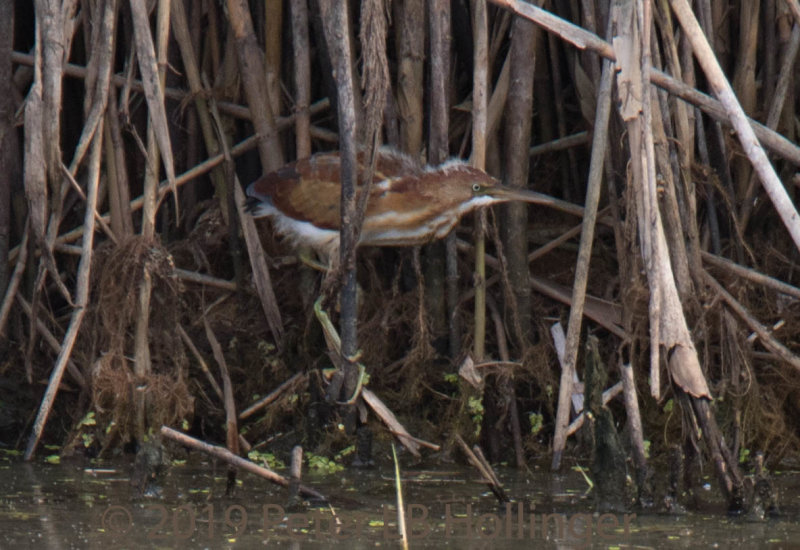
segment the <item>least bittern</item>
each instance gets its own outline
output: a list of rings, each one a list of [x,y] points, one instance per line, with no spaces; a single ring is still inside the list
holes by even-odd
[[[509,201],[522,201],[547,206],[580,216],[584,213],[582,207],[540,193],[503,186],[493,177],[461,161],[451,160],[438,167],[422,167],[411,158],[394,150],[383,148],[378,153],[359,243],[366,246],[406,246],[421,245],[446,236],[464,215],[482,206]],[[250,210],[255,217],[272,217],[278,233],[286,236],[296,244],[308,245],[330,259],[339,245],[340,217],[340,157],[337,152],[317,154],[294,162],[253,182],[247,189]],[[359,154],[359,167],[362,174],[364,156]]]
[[[582,207],[534,191],[513,189],[502,185],[493,177],[461,161],[452,160],[436,167],[422,167],[410,157],[385,147],[378,152],[361,233],[358,244],[369,246],[407,246],[420,245],[444,237],[453,230],[461,217],[481,206],[517,200],[547,206],[580,216],[584,215]],[[253,182],[247,189],[249,211],[256,217],[271,217],[277,232],[286,236],[296,244],[310,246],[330,261],[336,261],[341,226],[340,207],[341,186],[339,153],[319,153],[294,162]],[[315,304],[315,312],[322,325],[331,349],[337,348],[338,335],[321,307],[321,296]],[[360,174],[364,173],[363,163],[366,157],[362,154],[358,156]],[[357,390],[350,402],[358,396]]]

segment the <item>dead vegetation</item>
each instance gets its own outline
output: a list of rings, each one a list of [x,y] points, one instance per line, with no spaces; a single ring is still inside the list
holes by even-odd
[[[330,423],[324,369],[332,364],[312,308],[321,276],[304,268],[264,221],[255,226],[242,208],[241,185],[299,155],[343,148],[342,116],[353,118],[352,149],[370,146],[368,129],[381,128],[378,139],[431,163],[468,155],[511,185],[525,185],[587,206],[587,222],[535,209],[499,209],[487,219],[485,277],[474,278],[478,220],[466,220],[446,243],[421,250],[359,250],[358,346],[372,389],[416,437],[451,444],[459,433],[485,442],[492,460],[526,459],[565,449],[574,368],[587,330],[597,335],[614,383],[617,370],[632,364],[644,432],[655,454],[695,432],[692,399],[708,404],[734,458],[746,450],[768,449],[768,463],[797,458],[800,403],[797,226],[791,219],[800,149],[794,145],[798,104],[795,95],[798,2],[695,1],[696,30],[682,1],[644,3],[651,11],[609,13],[609,2],[543,2],[544,11],[511,0],[350,2],[350,51],[326,43],[319,2],[224,2],[154,2],[152,13],[140,13],[145,3],[37,0],[32,8],[12,1],[14,33],[0,32],[0,288],[5,292],[0,313],[0,403],[14,420],[0,426],[5,444],[19,446],[26,437],[30,458],[49,418],[60,418],[47,439],[76,442],[87,413],[95,412],[94,451],[108,451],[166,423],[221,442],[238,413],[300,372],[309,374],[238,425],[248,444],[289,449],[297,442],[341,450],[350,440]],[[339,62],[355,68],[353,112],[343,114],[331,68]],[[486,387],[477,391],[455,375],[469,349],[486,375]],[[559,359],[549,331],[557,319],[565,326],[566,349]],[[763,150],[739,144],[747,114]],[[388,25],[385,31],[359,37],[366,16]],[[63,54],[44,48],[33,33],[34,21],[46,39],[66,46]],[[620,424],[632,416],[630,408],[611,402]],[[219,343],[228,375],[222,377],[211,340]],[[718,78],[724,73],[733,86],[727,95]],[[24,421],[39,407],[33,427]]]
[[[181,321],[181,294],[184,287],[177,278],[171,254],[157,241],[135,236],[117,246],[99,247],[95,256],[92,306],[84,336],[92,338],[82,346],[95,359],[90,372],[90,381],[92,392],[91,405],[99,425],[113,428],[105,433],[102,440],[104,448],[113,442],[126,442],[136,437],[133,396],[137,393],[144,394],[147,425],[176,425],[191,418],[194,408],[193,398],[188,388],[188,358],[175,327]],[[130,335],[136,328],[137,291],[145,275],[153,281],[152,307],[147,338],[152,356],[150,374],[144,379],[136,379],[130,359],[132,355]]]

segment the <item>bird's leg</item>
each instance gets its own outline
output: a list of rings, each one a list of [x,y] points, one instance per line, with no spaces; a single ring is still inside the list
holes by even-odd
[[[303,264],[315,270],[325,273],[329,272],[329,267],[316,259],[314,255],[313,249],[304,246],[299,248],[298,253],[297,251],[299,261]]]
[[[326,341],[327,347],[335,353],[340,355],[341,351],[341,341],[337,331],[325,310],[323,309],[322,304],[324,297],[325,296],[321,295],[314,303],[314,312],[323,330]]]
[[[339,295],[341,287],[341,266],[338,245],[328,250],[328,266],[325,270],[326,274],[322,283],[320,295],[314,304],[314,312],[323,330],[327,346],[335,358],[336,368],[324,373],[330,382],[327,392],[327,399],[336,402],[341,405],[349,405],[355,403],[361,391],[365,377],[365,367],[359,363],[361,352],[359,351],[352,357],[344,357],[345,360],[358,365],[359,371],[358,381],[352,395],[344,402],[339,402],[341,387],[344,381],[344,370],[338,358],[342,358],[340,337],[336,329],[326,311],[335,297]]]
[[[341,287],[341,264],[339,256],[339,249],[337,247],[327,255],[327,268],[322,282],[320,291],[321,297],[320,308],[323,310],[329,308],[334,304],[333,309],[337,308],[335,299],[339,295]]]
[[[335,356],[341,356],[341,340],[337,331],[326,312],[322,309],[322,304],[324,297],[322,294],[316,301],[314,305],[314,312],[323,330],[328,348],[332,351]],[[355,403],[361,391],[366,375],[365,367],[359,361],[362,352],[358,351],[355,356],[346,359],[357,364],[359,369],[359,376],[356,389],[346,402],[340,402],[341,405],[349,405]],[[329,374],[331,378],[343,372],[339,367],[326,373],[326,379]]]

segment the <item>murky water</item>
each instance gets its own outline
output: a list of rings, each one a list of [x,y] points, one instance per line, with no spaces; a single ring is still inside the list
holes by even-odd
[[[48,464],[41,457],[28,465],[17,458],[0,455],[0,475],[3,482],[0,497],[0,548],[143,548],[254,548],[401,547],[397,537],[397,514],[391,470],[347,471],[325,476],[307,476],[303,481],[329,497],[337,520],[328,506],[312,506],[293,512],[286,508],[286,491],[250,474],[240,473],[235,497],[225,498],[226,467],[202,460],[168,468],[159,497],[138,497],[129,486],[130,463],[125,461],[97,463],[79,462]],[[554,475],[545,470],[522,473],[511,469],[498,471],[514,503],[500,507],[469,470],[456,468],[404,472],[404,496],[409,515],[410,548],[454,547],[466,550],[476,548],[800,548],[800,473],[778,473],[772,478],[778,490],[780,516],[764,521],[726,517],[723,505],[710,489],[703,497],[702,511],[676,516],[633,511],[629,514],[593,514],[594,501],[580,472]]]

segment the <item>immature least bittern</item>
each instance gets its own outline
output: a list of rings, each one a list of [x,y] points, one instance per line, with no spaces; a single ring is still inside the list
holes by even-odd
[[[464,215],[481,206],[517,200],[547,206],[580,216],[584,213],[582,207],[534,191],[513,189],[502,185],[493,177],[461,161],[453,160],[436,167],[422,167],[411,158],[394,150],[383,148],[378,153],[359,244],[369,246],[407,246],[420,245],[446,236]],[[337,152],[316,154],[309,158],[298,160],[253,182],[247,189],[250,210],[255,217],[271,216],[278,232],[298,244],[308,245],[330,259],[338,248],[340,225],[340,157]],[[365,156],[359,155],[360,173]]]
[[[381,149],[378,153],[358,245],[377,246],[403,246],[420,245],[446,236],[464,215],[482,206],[515,200],[544,205],[580,216],[584,215],[582,207],[534,191],[513,189],[502,185],[489,175],[460,161],[453,160],[436,167],[422,167],[410,157],[390,149]],[[311,246],[330,261],[335,261],[338,250],[341,223],[340,212],[341,183],[339,153],[334,152],[317,154],[309,158],[298,160],[274,172],[265,175],[248,186],[248,208],[255,217],[272,217],[277,232],[286,236],[296,244]],[[315,304],[315,311],[332,349],[338,348],[338,336],[322,308],[320,297]],[[358,156],[360,175],[363,171],[364,154]],[[358,389],[350,400],[358,396]]]

